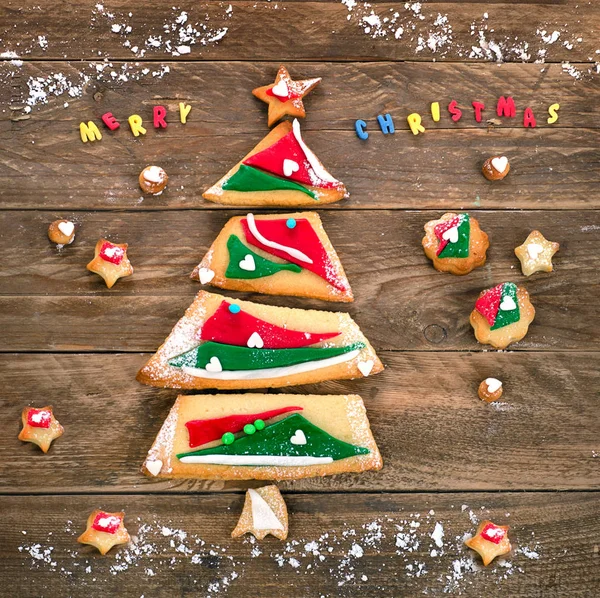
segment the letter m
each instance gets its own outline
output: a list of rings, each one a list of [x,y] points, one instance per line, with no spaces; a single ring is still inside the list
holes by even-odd
[[[93,142],[91,141],[101,140],[102,136],[96,124],[92,121],[88,121],[88,123],[80,122],[80,133],[81,139],[84,143],[88,141]]]
[[[506,97],[502,96],[498,99],[497,108],[497,116],[511,117],[511,118],[516,116],[516,109],[514,101],[512,97],[504,98]]]

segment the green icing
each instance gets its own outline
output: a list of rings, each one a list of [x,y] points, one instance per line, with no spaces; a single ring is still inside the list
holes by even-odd
[[[227,242],[230,260],[225,275],[228,278],[241,279],[253,279],[260,278],[272,275],[280,271],[286,270],[298,273],[302,271],[301,267],[295,264],[280,264],[267,259],[259,255],[250,249],[235,235],[231,235]],[[255,269],[251,271],[242,269],[239,265],[247,255],[251,255],[254,259]]]
[[[293,414],[268,426],[252,435],[242,436],[238,438],[232,443],[186,453],[179,453],[176,458],[205,455],[253,455],[315,457],[331,457],[333,461],[370,453],[369,449],[344,442],[332,436],[310,422],[300,414]],[[300,430],[305,434],[306,444],[292,444],[291,439]]]
[[[447,243],[443,250],[440,253],[438,257],[443,258],[467,258],[469,255],[470,233],[470,223],[468,214],[462,214],[460,223],[458,227],[458,240],[454,243]]]
[[[308,195],[318,201],[318,197],[307,188],[295,182],[277,177],[247,165],[241,164],[239,168],[222,186],[224,190],[229,190],[245,192],[254,191],[293,190],[299,191]]]
[[[326,348],[318,347],[309,347],[286,349],[261,349],[230,345],[208,341],[193,349],[170,360],[169,365],[176,367],[182,367],[205,368],[213,357],[218,358],[224,371],[241,370],[258,370],[267,368],[282,367],[330,358],[356,350],[364,348],[364,343],[355,343],[347,346]]]
[[[499,307],[496,318],[491,330],[495,330],[516,322],[520,321],[520,312],[517,294],[517,285],[509,282],[504,284],[502,288],[500,306],[505,297],[511,297],[516,305],[516,309],[512,310],[503,310]]]

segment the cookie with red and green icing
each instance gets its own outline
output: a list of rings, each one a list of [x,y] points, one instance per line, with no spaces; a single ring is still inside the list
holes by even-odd
[[[489,246],[489,240],[487,234],[480,229],[478,221],[467,213],[446,213],[440,219],[430,221],[423,226],[427,234],[422,238],[422,243],[426,256],[430,259],[437,270],[458,275],[465,275],[477,267],[483,266],[486,261],[486,252]]]
[[[182,319],[177,324],[165,342],[138,374],[138,381],[153,386],[196,389],[210,388],[227,389],[277,387],[336,379],[348,379],[367,376],[381,371],[383,367],[374,350],[348,314],[277,307],[242,301],[231,301],[222,296],[201,291]]]
[[[299,121],[295,119],[293,123],[283,122],[276,127],[247,155],[222,178],[202,195],[206,199],[220,204],[266,206],[302,206],[317,207],[349,196],[343,183],[332,176],[304,141],[301,134]]]
[[[519,341],[527,334],[528,328],[535,316],[535,310],[529,299],[529,294],[525,289],[511,282],[506,282],[484,291],[480,295],[470,316],[470,321],[477,339],[481,344],[489,344],[498,349],[504,349],[511,343]]]
[[[280,395],[246,394],[247,395],[179,396],[148,454],[142,470],[148,475],[171,478],[236,479],[292,479],[382,468],[381,456],[371,433],[362,399],[358,395],[339,396]]]
[[[191,276],[195,280],[221,288],[270,294],[301,296],[341,302],[353,302],[353,294],[341,263],[322,225],[319,215],[313,211],[300,213],[235,217],[229,220]]]

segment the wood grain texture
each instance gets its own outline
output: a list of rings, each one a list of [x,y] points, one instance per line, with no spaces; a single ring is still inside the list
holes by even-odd
[[[330,64],[287,65],[300,76],[323,75],[324,81],[307,100],[306,140],[327,167],[348,186],[351,197],[327,209],[368,208],[456,208],[473,205],[491,208],[597,209],[599,194],[589,192],[599,184],[600,151],[598,103],[592,100],[600,90],[600,78],[574,82],[558,65],[548,65],[542,74],[537,65],[391,64]],[[43,63],[15,67],[5,63],[4,71],[22,73],[0,89],[0,102],[5,108],[0,125],[0,141],[6,150],[0,156],[0,183],[4,208],[128,209],[215,208],[200,196],[267,133],[265,106],[250,95],[249,90],[271,78],[276,64],[208,63],[170,64],[171,72],[164,78],[114,83],[89,81],[81,99],[50,95],[48,105],[36,105],[30,115],[23,112],[31,78],[47,78],[58,72],[77,82],[85,71],[96,71],[80,63]],[[162,196],[143,199],[137,180],[140,170],[150,163],[159,163],[170,175],[170,185]],[[115,133],[104,130],[101,142],[83,144],[79,137],[79,122],[96,119],[111,110],[123,123]],[[503,182],[489,183],[480,173],[482,162],[492,154],[506,154],[511,160],[511,173]],[[493,125],[497,96],[512,93],[519,108],[518,118]],[[165,104],[170,111],[170,128],[156,132],[151,125],[152,105]],[[422,114],[428,131],[415,138],[407,129],[406,116],[414,110]],[[135,139],[129,130],[126,118],[138,112],[149,126],[147,136]],[[376,115],[388,112],[393,115],[397,133],[385,136],[378,130]],[[522,128],[522,108],[530,104],[540,121],[537,129]],[[458,123],[452,123],[444,107],[455,98],[466,113]],[[359,141],[352,127],[357,118],[367,119],[371,138]],[[475,123],[469,103],[476,98],[488,105],[481,124]],[[442,121],[435,125],[428,115],[430,101],[439,100],[444,108]],[[188,125],[178,123],[178,102],[184,100],[193,106]],[[560,117],[555,126],[545,124],[547,106],[560,101]],[[338,148],[346,148],[342,161]]]
[[[600,582],[598,563],[599,493],[540,493],[462,494],[385,495],[365,494],[324,495],[284,494],[291,517],[289,540],[298,542],[295,547],[272,538],[260,542],[257,556],[252,557],[253,544],[229,537],[243,504],[242,495],[179,496],[118,496],[0,497],[3,516],[0,525],[0,566],[7,590],[22,597],[135,595],[156,596],[210,596],[218,590],[234,597],[251,595],[258,597],[352,596],[387,597],[449,594],[473,597],[504,595],[513,598],[561,598],[565,596],[587,598],[596,595]],[[462,545],[462,537],[476,528],[469,518],[470,507],[481,517],[509,524],[514,554],[484,570],[465,571],[457,578],[454,563],[469,563],[473,553]],[[138,555],[134,546],[116,548],[103,558],[92,549],[75,542],[90,511],[100,505],[109,510],[125,510],[128,530],[136,536],[140,552],[144,546],[148,554]],[[413,552],[397,547],[398,526],[408,535],[409,522],[420,523],[413,536],[420,540]],[[51,564],[31,558],[27,549],[36,542],[42,551],[52,545]],[[444,547],[431,555],[436,546],[430,536],[437,521],[444,526]],[[161,533],[162,526],[186,532],[184,540]],[[303,547],[314,540],[323,560]],[[527,558],[531,546],[536,547],[539,558]],[[365,551],[359,558],[353,545],[360,546]],[[425,566],[422,574],[415,576],[419,562]],[[21,520],[24,508],[30,515],[27,521]],[[375,525],[371,533],[362,526]],[[329,535],[319,542],[322,532]]]
[[[347,306],[312,300],[234,293],[224,294],[271,304],[349,312],[377,350],[482,350],[489,347],[477,344],[467,319],[481,290],[511,280],[526,287],[538,312],[527,337],[510,348],[514,350],[596,350],[599,324],[596,306],[600,277],[595,258],[600,229],[600,212],[513,212],[471,211],[491,238],[487,264],[462,278],[435,271],[421,249],[424,223],[444,212],[369,211],[322,213],[323,225],[340,257],[357,300]],[[244,213],[219,211],[186,212],[84,212],[5,211],[0,213],[0,250],[4,267],[12,276],[0,277],[0,351],[154,351],[160,345],[202,286],[188,278],[230,215]],[[98,237],[128,243],[134,274],[108,290],[100,278],[85,269]],[[533,229],[539,229],[548,239],[562,243],[554,259],[555,272],[523,277],[514,250]],[[60,252],[46,239],[47,224],[57,218],[72,218],[78,225],[75,242]]]
[[[597,417],[599,353],[402,353],[382,353],[386,372],[360,381],[340,381],[293,388],[284,392],[324,394],[360,394],[364,400],[372,430],[385,462],[382,471],[281,483],[282,488],[299,491],[389,491],[546,489],[595,489],[600,483],[597,457],[600,428]],[[9,354],[0,356],[0,378],[4,382],[0,406],[5,415],[0,422],[0,493],[131,492],[178,492],[232,490],[253,486],[258,482],[227,482],[148,479],[138,471],[178,392],[144,387],[135,381],[135,374],[148,355],[77,355]],[[37,447],[17,441],[22,407],[51,404],[66,432],[44,456]],[[491,376],[502,379],[505,391],[501,402],[492,406],[476,397],[480,381]]]

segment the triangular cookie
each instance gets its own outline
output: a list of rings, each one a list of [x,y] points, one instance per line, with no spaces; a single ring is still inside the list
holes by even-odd
[[[257,539],[263,540],[266,535],[270,534],[281,540],[286,540],[288,533],[288,516],[286,504],[277,486],[271,485],[255,489],[249,489],[246,494],[243,510],[237,525],[231,534],[232,539],[251,532]]]
[[[194,270],[191,277],[203,283],[226,289],[256,292],[268,294],[302,296],[332,301],[349,302],[353,300],[353,295],[339,259],[322,225],[319,215],[313,211],[289,214],[237,216],[228,221],[201,262]]]
[[[222,204],[263,206],[300,206],[317,207],[326,203],[334,202],[348,196],[345,186],[328,172],[302,139],[299,122],[295,119],[293,124],[286,121],[279,124],[248,154],[214,185],[203,194],[204,199]]]
[[[348,314],[270,306],[244,301],[232,301],[220,295],[201,291],[158,351],[139,372],[137,378],[142,383],[160,387],[195,389],[213,388],[228,389],[278,387],[319,382],[325,380],[359,378],[382,371],[383,367],[374,350],[355,323]]]

